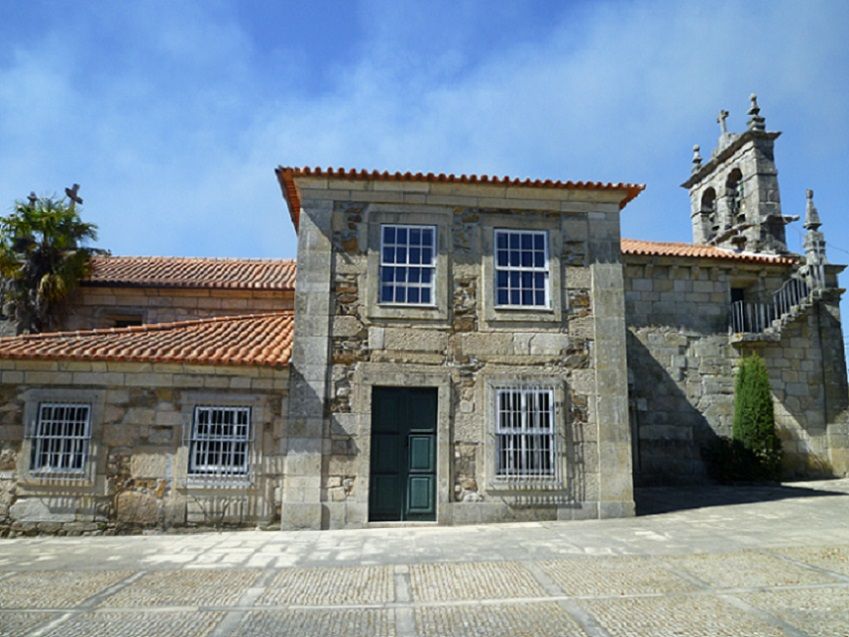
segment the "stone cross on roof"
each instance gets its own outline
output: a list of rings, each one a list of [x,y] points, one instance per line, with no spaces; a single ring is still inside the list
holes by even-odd
[[[720,111],[716,121],[720,126],[720,130],[722,135],[726,135],[728,133],[726,121],[729,115],[728,111],[724,109]]]
[[[71,188],[65,188],[65,193],[71,201],[71,209],[77,204],[83,205],[83,199],[77,195],[80,187],[79,184],[74,183]]]

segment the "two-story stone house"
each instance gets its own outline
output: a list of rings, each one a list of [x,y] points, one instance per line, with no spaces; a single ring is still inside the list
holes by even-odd
[[[705,481],[704,451],[717,436],[730,434],[735,366],[741,355],[756,350],[768,361],[787,476],[849,474],[849,412],[837,276],[843,267],[828,265],[819,216],[809,193],[804,256],[787,251],[779,194],[772,145],[779,134],[767,132],[754,99],[747,130],[737,136],[722,126],[718,148],[705,163],[697,150],[689,180],[694,244],[621,240],[620,214],[642,185],[279,167],[276,173],[298,238],[297,275],[292,261],[110,257],[97,260],[61,333],[0,339],[0,520],[12,532],[90,532],[146,526],[277,523],[287,529],[623,516],[634,514],[633,484]]]

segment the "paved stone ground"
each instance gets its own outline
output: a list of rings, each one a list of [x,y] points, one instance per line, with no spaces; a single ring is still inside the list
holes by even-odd
[[[469,636],[598,637],[738,637],[742,636],[849,637],[849,479],[769,487],[641,490],[638,519],[577,522],[523,523],[448,528],[416,527],[324,532],[236,532],[212,534],[74,538],[43,537],[0,541],[0,636],[244,636],[465,637]]]

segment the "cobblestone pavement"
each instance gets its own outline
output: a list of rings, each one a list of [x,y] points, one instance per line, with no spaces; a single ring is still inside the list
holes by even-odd
[[[645,515],[633,519],[575,522],[524,523],[446,528],[427,526],[324,532],[244,532],[75,538],[43,537],[0,541],[0,637],[23,636],[262,636],[445,637],[452,636],[715,637],[734,636],[849,637],[849,479],[770,487],[644,490],[638,502]]]

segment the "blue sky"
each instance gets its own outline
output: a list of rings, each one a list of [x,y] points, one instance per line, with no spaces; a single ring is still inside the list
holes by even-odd
[[[776,154],[785,215],[804,211],[804,188],[814,188],[833,262],[849,262],[849,2],[697,2],[349,2],[52,2],[0,0],[0,207],[5,211],[31,191],[54,194],[73,182],[81,183],[85,217],[100,226],[100,245],[118,254],[148,254],[273,257],[294,255],[294,238],[272,169],[280,164],[481,173],[517,176],[644,182],[649,188],[623,212],[623,236],[659,240],[689,241],[688,197],[679,185],[689,174],[692,144],[699,143],[707,155],[717,141],[716,113],[727,107],[731,129],[744,129],[749,92],[757,92],[769,130],[782,130]],[[790,246],[798,249],[800,226],[789,228]]]

